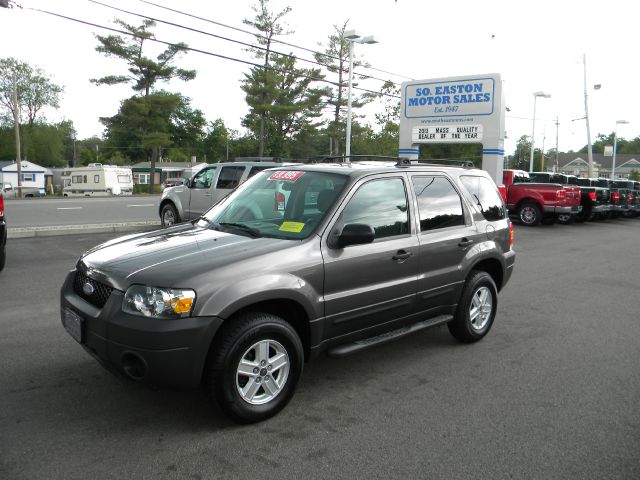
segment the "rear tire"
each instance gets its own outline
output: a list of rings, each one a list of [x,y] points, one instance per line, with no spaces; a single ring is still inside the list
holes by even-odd
[[[541,211],[538,205],[531,202],[527,202],[520,205],[518,209],[518,217],[523,225],[528,226],[533,226],[537,225],[540,221],[542,216]]]
[[[486,271],[472,271],[467,279],[454,319],[447,324],[449,331],[455,338],[464,343],[473,343],[483,338],[489,331],[493,323],[497,309],[498,302],[497,297],[497,290],[494,280]]]
[[[206,391],[211,400],[216,402],[228,417],[240,423],[252,423],[262,421],[276,414],[285,407],[293,396],[303,368],[304,357],[303,346],[294,328],[282,319],[272,314],[255,312],[250,312],[227,321],[213,343],[203,379]]]
[[[160,217],[161,215],[161,222],[163,227],[169,227],[181,222],[180,217],[175,206],[171,203],[167,203],[162,207]]]

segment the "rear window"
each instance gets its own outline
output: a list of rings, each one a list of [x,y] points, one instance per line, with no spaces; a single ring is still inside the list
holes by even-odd
[[[506,218],[506,210],[501,197],[494,182],[485,177],[465,175],[460,177],[460,181],[468,192],[486,220],[491,221],[496,221]]]

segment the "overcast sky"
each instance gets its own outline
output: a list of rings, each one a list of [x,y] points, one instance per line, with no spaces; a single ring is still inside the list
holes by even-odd
[[[502,74],[507,107],[505,153],[512,154],[517,139],[532,132],[533,91],[546,91],[553,98],[537,100],[536,145],[553,148],[556,142],[556,115],[559,120],[559,150],[577,150],[587,143],[585,120],[577,120],[585,115],[582,55],[586,53],[590,124],[593,141],[598,133],[612,133],[618,120],[627,120],[631,124],[618,126],[618,136],[629,139],[640,135],[638,39],[637,28],[639,5],[625,0],[593,1],[477,1],[459,0],[444,2],[421,0],[324,0],[316,3],[308,0],[270,1],[273,12],[289,6],[293,9],[284,20],[293,33],[282,40],[311,49],[321,49],[336,24],[347,22],[364,35],[375,34],[380,44],[356,45],[356,52],[376,68],[398,76],[372,71],[371,75],[397,81],[492,73]],[[110,74],[126,74],[123,63],[108,59],[96,52],[94,33],[106,33],[100,29],[26,9],[0,10],[1,57],[14,57],[44,69],[65,90],[60,110],[46,113],[49,120],[71,119],[81,138],[103,134],[99,118],[116,114],[120,101],[132,95],[130,86],[93,86],[88,79]],[[198,77],[189,83],[174,81],[162,87],[191,97],[193,106],[202,110],[209,121],[221,117],[229,127],[240,129],[240,120],[248,111],[239,83],[249,66],[192,51],[180,59],[179,66],[198,70]],[[152,2],[246,30],[241,20],[253,17],[252,1],[153,0]],[[25,7],[37,8],[111,27],[116,16],[136,25],[141,19],[83,0],[16,0]],[[253,41],[252,37],[243,33],[167,11],[138,0],[100,0],[107,4],[245,42]],[[185,41],[190,47],[251,61],[251,55],[238,44],[160,24],[156,30],[156,38],[171,42]],[[362,87],[378,91],[382,82],[371,79],[357,82]],[[312,59],[311,53],[278,45],[281,51],[292,52],[300,58]],[[375,106],[367,107],[370,121]],[[594,83],[603,87],[593,90]]]

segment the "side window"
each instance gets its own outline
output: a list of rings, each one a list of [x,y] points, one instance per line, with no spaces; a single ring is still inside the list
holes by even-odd
[[[342,216],[344,224],[367,224],[374,228],[376,239],[400,235],[409,234],[408,207],[404,183],[401,178],[391,178],[370,181],[361,186],[350,200],[343,212]]]
[[[215,174],[216,168],[208,168],[202,170],[195,175],[192,184],[192,188],[203,189],[207,189],[211,187],[212,181]]]
[[[412,179],[418,203],[420,226],[422,232],[448,227],[465,225],[465,221],[462,206],[462,202],[459,195],[447,178],[443,177],[415,176]]]
[[[461,176],[460,179],[464,187],[474,200],[486,220],[490,221],[494,221],[506,218],[506,211],[501,196],[492,181],[484,177],[474,176]]]
[[[239,166],[226,166],[221,169],[216,187],[216,188],[221,189],[232,189],[239,185],[241,177],[244,172],[245,167]]]
[[[273,168],[270,166],[253,166],[255,167],[251,167],[247,179],[251,178],[252,177],[256,174],[266,169],[271,168]]]
[[[98,175],[94,175],[94,183],[99,183],[100,181],[100,176]]]

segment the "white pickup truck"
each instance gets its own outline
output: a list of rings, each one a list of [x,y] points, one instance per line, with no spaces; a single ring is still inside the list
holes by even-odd
[[[5,199],[14,198],[18,198],[18,188],[10,183],[5,182],[2,186],[2,192]],[[37,187],[30,187],[22,186],[21,189],[23,198],[36,197],[44,196],[45,194]]]

